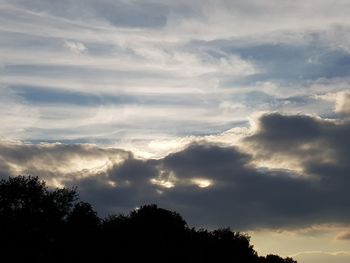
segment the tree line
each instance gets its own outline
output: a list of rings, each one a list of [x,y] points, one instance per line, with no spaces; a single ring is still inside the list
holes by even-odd
[[[277,255],[259,256],[250,243],[250,236],[237,232],[233,232],[228,228],[212,230],[190,228],[180,214],[160,208],[155,205],[146,205],[132,211],[128,215],[118,214],[100,218],[89,203],[81,201],[75,188],[65,188],[49,189],[44,182],[37,177],[27,176],[18,176],[0,180],[0,260],[11,262],[138,262],[216,262],[251,263],[297,263],[291,258],[283,258]]]

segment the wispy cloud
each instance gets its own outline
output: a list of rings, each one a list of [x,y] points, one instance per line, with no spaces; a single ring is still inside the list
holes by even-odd
[[[337,235],[336,238],[338,240],[350,240],[350,231],[346,231],[344,232],[343,232]]]
[[[79,42],[66,41],[64,44],[65,47],[71,51],[75,53],[78,53],[79,54],[84,52],[87,51],[87,48],[83,43]]]
[[[346,251],[333,252],[315,251],[304,251],[292,256],[296,259],[306,263],[320,262],[321,263],[333,262],[344,263],[348,262],[350,258],[350,253]]]
[[[247,122],[248,118],[253,112],[274,110],[287,113],[301,112],[328,115],[332,113],[332,105],[313,98],[331,92],[344,92],[349,82],[348,62],[349,58],[349,35],[347,14],[348,4],[342,1],[331,4],[326,1],[320,1],[316,7],[307,2],[296,1],[288,4],[276,2],[207,1],[203,4],[196,1],[134,1],[130,2],[120,1],[60,1],[3,1],[0,8],[1,18],[0,63],[1,85],[18,97],[8,107],[23,108],[30,104],[31,117],[27,117],[20,133],[15,133],[14,138],[37,141],[40,137],[44,140],[86,140],[96,138],[114,143],[134,139],[117,132],[121,128],[127,134],[136,134],[148,123],[152,123],[151,127],[144,129],[145,138],[151,138],[154,133],[162,134],[162,139],[176,139],[183,135],[214,134],[223,132],[235,121]],[[46,105],[37,105],[34,100],[37,89],[46,90]],[[127,115],[131,112],[130,122],[116,123],[118,128],[104,121]],[[80,138],[69,128],[73,122],[85,127]],[[75,96],[56,96],[65,93],[74,92]],[[18,92],[18,86],[22,87],[27,92]],[[89,100],[85,94],[89,94],[96,99]],[[135,120],[134,115],[146,121]],[[2,110],[2,118],[7,118]],[[184,128],[174,130],[174,126]]]

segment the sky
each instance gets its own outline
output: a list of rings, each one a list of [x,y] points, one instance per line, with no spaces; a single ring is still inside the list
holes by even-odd
[[[298,0],[292,1],[262,0],[127,0],[0,0],[0,177],[23,174],[40,176],[50,187],[77,186],[82,199],[92,203],[101,216],[128,211],[144,204],[155,203],[162,207],[179,212],[191,226],[213,228],[230,226],[234,230],[251,233],[253,244],[260,254],[274,253],[293,257],[302,263],[350,263],[350,195],[348,189],[350,182],[350,31],[350,2],[345,0]]]

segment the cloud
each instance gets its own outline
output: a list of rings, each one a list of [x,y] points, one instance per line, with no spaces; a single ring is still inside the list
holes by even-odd
[[[350,168],[347,159],[349,155],[348,88],[349,82],[349,5],[343,1],[312,3],[301,1],[286,4],[279,1],[157,1],[42,1],[0,1],[0,72],[1,80],[0,115],[2,122],[0,133],[2,139],[19,139],[29,143],[1,141],[0,146],[0,175],[33,174],[45,179],[51,186],[78,185],[83,198],[95,204],[101,213],[127,211],[143,203],[154,202],[183,213],[193,225],[232,226],[242,229],[309,226],[320,223],[346,223],[349,218],[347,188]],[[257,120],[257,130],[248,125],[249,116],[258,111],[281,112],[261,115]],[[54,143],[33,144],[42,141],[75,143],[80,142],[96,142],[101,145],[73,145]],[[329,93],[338,95],[327,103],[316,98]],[[158,159],[137,159],[138,152]],[[118,149],[101,147],[116,145]]]
[[[345,91],[347,92],[341,92],[337,97],[335,111],[338,113],[350,116],[350,91]]]
[[[178,1],[175,3],[169,0],[165,1],[142,1],[138,0],[129,2],[121,1],[102,0],[97,3],[93,0],[85,1],[61,1],[58,3],[54,1],[39,1],[35,0],[27,1],[15,0],[17,1],[2,1],[2,2],[14,4],[32,11],[48,13],[55,16],[68,18],[77,20],[98,19],[103,19],[116,26],[135,27],[158,27],[165,26],[174,21],[185,21],[188,23],[192,20],[204,21],[208,20],[217,27],[220,23],[229,20],[236,22],[242,20],[240,25],[231,25],[237,30],[242,27],[238,32],[245,30],[249,32],[255,28],[257,29],[263,27],[258,25],[265,24],[269,30],[276,29],[305,27],[310,28],[316,28],[324,27],[330,24],[342,23],[346,24],[346,17],[348,6],[344,1],[335,1],[335,3],[330,3],[326,1],[320,1],[316,8],[311,2],[299,1],[295,1],[289,4],[283,4],[278,1],[263,2],[261,1],[251,1],[247,3],[243,1],[211,0],[204,3],[196,0],[190,1]],[[327,10],[327,20],[321,13]],[[304,20],[302,24],[299,20],[302,16]],[[251,19],[255,17],[256,21]]]
[[[307,252],[302,252],[292,256],[295,259],[301,262],[308,263],[312,263],[316,262],[323,263],[334,262],[341,263],[345,263],[349,262],[350,258],[350,253],[348,252],[330,252],[314,251],[311,251]]]
[[[71,51],[75,53],[78,53],[79,54],[84,52],[87,51],[87,47],[82,43],[80,42],[66,41],[64,44],[65,47]]]
[[[257,111],[277,111],[287,113],[312,113],[328,117],[333,107],[313,98],[314,94],[343,91],[349,85],[349,32],[346,3],[340,1],[331,5],[325,1],[319,2],[316,13],[313,6],[300,0],[287,5],[275,1],[267,3],[259,1],[244,2],[240,1],[148,1],[63,1],[8,1],[2,0],[0,11],[0,61],[0,84],[15,93],[18,98],[9,107],[19,108],[28,104],[33,115],[22,119],[22,110],[15,114],[16,118],[11,118],[3,129],[12,138],[10,126],[22,126],[14,138],[34,142],[39,140],[96,142],[95,138],[113,144],[122,141],[144,141],[141,151],[148,152],[147,145],[153,140],[176,140],[180,137],[222,133],[238,122],[243,129],[250,115]],[[5,120],[9,115],[1,110],[0,117]],[[23,111],[29,113],[28,106]]]
[[[324,94],[315,96],[317,97],[315,98],[321,99],[327,101],[333,102],[335,106],[334,108],[334,112],[343,117],[349,116],[350,112],[350,91],[346,89],[341,91],[335,92],[331,92]]]
[[[336,239],[339,240],[350,240],[350,231],[346,231],[348,232],[343,232],[337,235]]]
[[[124,160],[128,158],[131,153],[123,150],[115,149],[104,149],[88,144],[70,145],[57,143],[27,144],[16,141],[0,141],[0,157],[2,170],[1,171],[2,177],[21,174],[26,175],[34,175],[46,180],[52,187],[56,184],[61,185],[68,181],[82,177],[94,176],[108,167]]]
[[[198,224],[230,225],[240,228],[273,227],[298,227],[324,223],[346,223],[349,217],[346,207],[350,198],[345,187],[350,182],[346,175],[350,168],[346,159],[348,149],[346,136],[349,132],[349,126],[347,122],[340,122],[302,115],[287,116],[278,114],[268,114],[260,117],[258,128],[253,135],[245,138],[240,150],[235,147],[224,147],[206,143],[193,144],[183,150],[169,155],[159,160],[150,161],[158,170],[158,180],[164,184],[152,185],[163,192],[157,201],[166,206],[170,204]],[[281,166],[273,167],[253,164],[263,159],[280,160],[284,158],[284,162],[276,162]],[[207,187],[202,189],[195,184],[191,184],[194,179],[207,180],[212,183]],[[294,159],[301,169],[296,166],[286,167],[280,165]],[[253,151],[243,152],[253,145]],[[166,187],[167,182],[172,183],[173,187]]]
[[[331,171],[326,169],[347,169],[348,165],[345,157],[348,152],[348,144],[346,139],[350,126],[348,121],[333,119],[335,120],[325,119],[304,115],[282,115],[278,113],[263,115],[258,122],[258,131],[252,136],[245,139],[247,143],[251,145],[251,149],[258,158],[277,163],[283,161],[283,163],[293,162],[308,174],[330,173]],[[324,167],[319,171],[315,171],[319,168]]]
[[[195,225],[230,225],[237,228],[246,229],[265,227],[270,228],[281,227],[289,228],[310,226],[315,224],[334,223],[346,224],[350,216],[346,208],[350,198],[346,190],[349,180],[346,175],[350,170],[346,158],[348,148],[346,144],[349,124],[302,115],[286,116],[278,114],[269,114],[261,116],[258,130],[251,136],[245,138],[243,148],[254,144],[254,154],[244,152],[234,147],[226,147],[205,143],[193,144],[182,150],[160,159],[138,162],[135,169],[144,172],[139,173],[140,177],[135,176],[135,170],[130,172],[134,181],[124,187],[130,196],[139,196],[139,200],[150,200],[182,212]],[[258,167],[253,163],[265,156],[272,159],[278,158],[295,159],[301,167],[301,171],[265,166]],[[118,185],[118,171],[127,171],[122,164],[113,168],[111,174],[115,175],[116,185]],[[205,187],[199,187],[198,181],[210,183]],[[133,183],[139,187],[143,185],[142,190],[132,187]],[[136,206],[138,197],[133,202]],[[118,186],[114,189],[118,192]]]
[[[92,0],[84,1],[77,1],[73,2],[69,1],[62,1],[59,3],[50,0],[44,1],[39,1],[33,0],[28,2],[18,1],[12,1],[19,6],[35,12],[44,12],[57,17],[63,17],[67,19],[73,19],[78,21],[95,20],[102,20],[106,23],[116,26],[125,27],[154,27],[163,26],[166,22],[169,8],[160,1],[145,1],[147,2],[139,1],[120,1],[102,0],[98,2]]]
[[[40,117],[39,112],[28,103],[20,96],[5,86],[0,86],[0,112],[1,117],[0,136],[1,139],[5,138],[8,139],[18,139],[22,137],[25,132],[25,130],[32,126]]]
[[[40,145],[2,144],[1,157],[5,166],[10,167],[9,173],[20,171],[39,175],[50,182],[70,186],[77,185],[82,198],[94,204],[101,214],[125,211],[145,203],[156,203],[164,207],[178,211],[186,217],[191,225],[212,227],[229,225],[236,229],[247,230],[263,228],[303,228],[321,224],[347,224],[350,217],[347,207],[350,200],[347,189],[350,168],[346,157],[348,153],[347,136],[350,126],[346,121],[330,120],[304,115],[284,115],[274,113],[262,115],[258,120],[257,128],[237,146],[225,146],[203,141],[191,144],[183,149],[159,159],[137,159],[132,153],[116,149],[104,149],[89,145],[71,145],[49,144]],[[295,164],[288,167],[288,161]]]

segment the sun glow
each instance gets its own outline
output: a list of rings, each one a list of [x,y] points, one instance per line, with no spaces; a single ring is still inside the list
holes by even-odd
[[[199,187],[202,188],[206,188],[212,185],[213,183],[213,181],[208,179],[198,178],[193,178],[192,180],[191,178],[191,183],[195,184]]]
[[[161,179],[153,178],[149,181],[153,184],[166,188],[171,188],[175,186],[175,183],[170,181]]]

